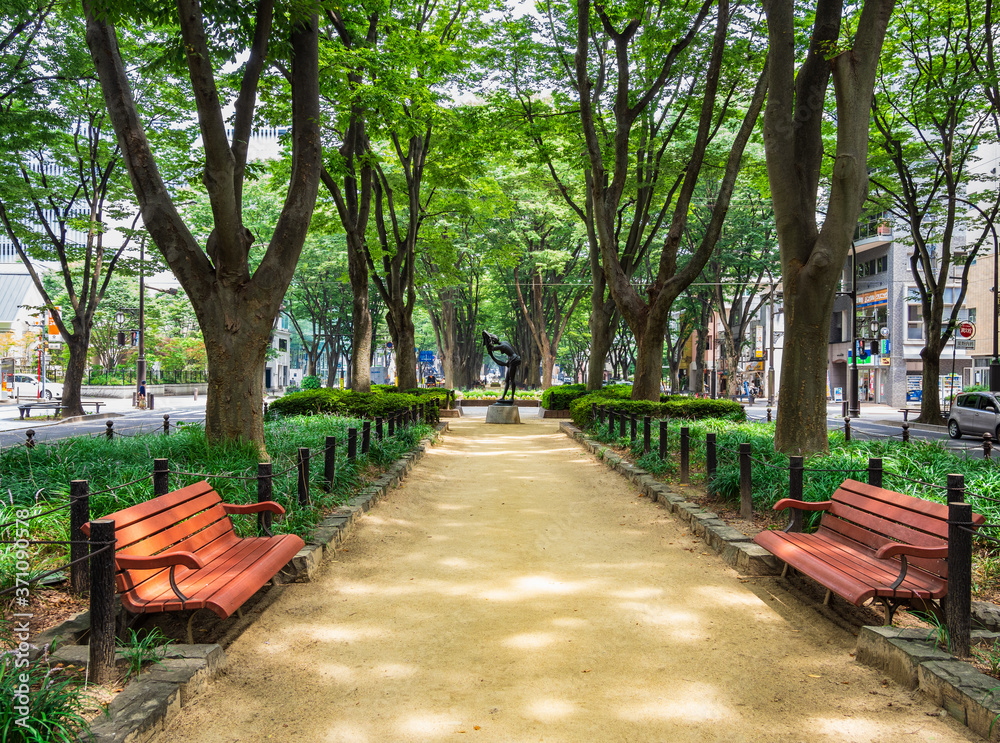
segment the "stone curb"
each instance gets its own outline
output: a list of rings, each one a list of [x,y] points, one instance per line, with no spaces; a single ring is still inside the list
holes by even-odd
[[[970,665],[933,646],[927,630],[863,626],[857,640],[856,660],[880,671],[907,689],[919,689],[956,719],[987,740],[1000,742],[1000,681],[981,673]],[[781,562],[749,537],[722,522],[715,514],[685,500],[683,496],[616,454],[608,453],[605,445],[590,438],[571,423],[561,423],[560,428],[611,467],[637,484],[644,493],[690,524],[693,533],[703,538],[725,561],[742,575],[777,575],[781,569]],[[984,602],[973,602],[973,620],[994,630],[1000,625],[1000,608]],[[979,642],[992,643],[1000,640],[1000,633],[975,630],[972,644]]]
[[[930,640],[928,630],[887,627],[863,627],[857,641],[856,660],[880,671],[897,683],[911,690],[918,689],[949,714],[985,740],[1000,741],[1000,724],[994,725],[1000,716],[1000,682],[936,647],[931,629]],[[980,643],[994,644],[1000,638],[1000,634],[973,630],[972,637],[973,645]]]
[[[573,424],[564,422],[559,424],[560,429],[567,435],[575,439],[610,467],[635,483],[644,494],[667,509],[676,517],[689,523],[693,533],[700,537],[730,565],[742,575],[762,576],[780,574],[781,562],[765,549],[753,543],[752,539],[722,521],[715,513],[708,511],[699,505],[686,500],[682,492],[678,492],[666,484],[658,481],[645,470],[628,462],[618,455],[608,451],[605,445],[590,438]]]
[[[171,645],[161,663],[133,680],[112,701],[105,715],[94,719],[89,736],[81,733],[79,740],[88,743],[144,743],[163,730],[167,724],[190,700],[204,689],[209,681],[226,663],[225,651],[217,644],[207,645]],[[441,422],[410,452],[406,453],[375,481],[317,525],[306,544],[275,577],[275,584],[310,581],[325,557],[334,555],[361,516],[399,484],[414,465],[449,429],[448,422]],[[85,667],[89,660],[89,646],[76,644],[90,631],[89,610],[38,635],[31,643],[39,649],[49,644],[54,661]]]

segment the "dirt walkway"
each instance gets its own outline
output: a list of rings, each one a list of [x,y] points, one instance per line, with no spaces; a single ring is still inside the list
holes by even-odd
[[[403,486],[365,517],[336,561],[326,565],[315,583],[294,586],[228,650],[229,668],[159,738],[160,743],[291,741],[354,743],[455,740],[536,742],[676,741],[961,741],[978,739],[919,697],[901,690],[851,659],[855,640],[781,590],[773,579],[743,580],[656,506],[559,432],[555,423],[531,418],[523,426],[488,426],[480,419],[454,420],[443,445],[432,449]]]

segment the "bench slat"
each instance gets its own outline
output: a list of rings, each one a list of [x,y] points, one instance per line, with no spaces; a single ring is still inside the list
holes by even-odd
[[[151,499],[106,516],[104,518],[116,520],[116,535],[119,530],[182,504],[187,501],[202,495],[214,493],[214,491],[209,483],[203,480],[175,491]],[[215,493],[216,498],[221,502],[221,498]]]
[[[203,495],[188,501],[168,511],[157,513],[144,520],[116,530],[118,545],[117,551],[135,555],[151,555],[159,552],[219,520],[227,517],[217,494],[212,493]]]
[[[209,563],[227,550],[231,544],[239,539],[233,532],[231,523],[227,520],[220,520],[207,528],[193,535],[176,544],[170,551],[186,551],[194,553]],[[131,590],[136,588],[145,581],[162,572],[164,581],[169,572],[169,568],[163,569],[139,570],[135,569],[119,572],[121,585],[126,586]]]
[[[849,550],[842,550],[828,542],[824,545],[821,540],[800,540],[814,535],[788,534],[781,532],[762,532],[754,540],[777,557],[815,580],[855,605],[859,605],[876,596],[893,596],[900,599],[917,598],[938,599],[946,595],[946,582],[912,568],[908,573],[907,580],[895,591],[888,589],[898,574],[898,569],[894,572],[880,569],[873,557],[871,563],[861,559],[861,553],[851,554]]]
[[[824,526],[833,525],[829,528],[836,530],[836,524],[841,520],[851,523],[866,529],[878,539],[868,545],[874,547],[881,546],[887,542],[893,541],[920,546],[938,546],[947,541],[946,537],[941,537],[919,530],[911,528],[907,525],[852,506],[836,500],[830,510],[825,513],[822,522]]]
[[[933,535],[940,539],[947,539],[948,533],[947,523],[948,519],[947,505],[915,498],[851,481],[850,486],[842,485],[831,499],[837,502],[845,503],[898,524],[904,524],[916,530]],[[909,503],[892,498],[875,496],[874,491],[884,496],[895,495],[908,499]]]
[[[827,528],[834,520],[830,522],[823,522],[816,533],[836,534],[840,540],[846,540],[855,544],[856,548],[868,552],[874,557],[874,553],[881,547],[894,541],[873,533],[867,530],[844,521],[839,521],[834,529]],[[927,572],[942,578],[947,578],[947,559],[925,558],[908,556],[908,565],[917,567]],[[918,546],[939,546],[947,542],[939,539],[934,545],[915,545]]]
[[[206,568],[196,571],[178,569],[175,574],[179,589],[190,599],[182,604],[173,592],[166,577],[159,578],[139,591],[131,591],[123,597],[131,611],[143,613],[209,608],[222,618],[227,617],[274,576],[305,544],[298,536],[284,535],[279,537],[248,538],[242,539]]]

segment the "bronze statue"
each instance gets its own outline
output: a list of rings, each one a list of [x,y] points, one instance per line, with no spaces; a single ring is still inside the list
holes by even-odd
[[[521,359],[509,342],[505,341],[501,342],[498,337],[483,330],[483,341],[489,355],[498,366],[507,368],[503,394],[498,403],[505,403],[508,387],[511,392],[511,400],[505,404],[513,405],[515,401],[516,385],[516,375]],[[507,356],[507,360],[500,360],[493,352],[497,351]]]

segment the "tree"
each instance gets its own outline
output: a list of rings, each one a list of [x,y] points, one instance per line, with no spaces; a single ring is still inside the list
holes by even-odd
[[[263,371],[271,330],[304,242],[317,193],[322,165],[321,156],[317,17],[284,7],[276,14],[273,0],[260,0],[250,18],[241,13],[226,17],[222,6],[212,6],[213,16],[206,19],[197,0],[179,0],[176,14],[149,10],[157,27],[180,34],[187,74],[195,101],[205,157],[202,177],[212,208],[215,228],[204,245],[196,241],[177,209],[140,120],[118,44],[114,23],[122,20],[113,7],[85,0],[86,35],[108,109],[149,234],[191,299],[204,337],[208,361],[208,395],[206,407],[206,439],[212,443],[245,438],[264,452],[262,409]],[[290,60],[290,92],[292,99],[291,173],[286,199],[270,242],[255,271],[251,275],[249,257],[253,234],[244,226],[242,196],[258,86],[267,59],[287,52]],[[239,71],[231,139],[228,135],[215,68],[243,53],[242,42],[248,46]],[[214,48],[206,29],[213,28],[217,44]],[[276,33],[288,44],[270,42]]]
[[[872,144],[882,155],[871,181],[893,215],[906,226],[909,236],[895,240],[912,244],[910,266],[920,304],[925,344],[920,353],[923,363],[920,423],[943,423],[938,390],[941,356],[961,318],[970,270],[989,232],[983,228],[971,243],[958,243],[957,234],[966,211],[955,200],[967,198],[980,204],[992,222],[1000,210],[1000,178],[972,172],[979,147],[997,143],[998,116],[975,70],[975,60],[983,58],[987,43],[978,19],[971,16],[972,3],[944,1],[930,6],[903,6],[895,17],[880,70],[872,112]],[[948,287],[957,269],[959,273],[959,290],[956,297]]]
[[[834,297],[868,188],[867,159],[869,117],[878,62],[894,0],[864,0],[851,44],[842,39],[843,0],[818,0],[811,30],[804,60],[796,73],[800,40],[797,10],[793,0],[765,0],[769,43],[768,75],[769,93],[764,115],[765,152],[781,259],[785,314],[785,329],[781,376],[781,397],[775,435],[775,449],[793,454],[828,451],[826,396],[827,343]],[[836,103],[837,140],[829,183],[824,186],[827,198],[822,229],[817,224],[818,199],[823,161],[823,114],[827,88],[832,77]]]
[[[22,129],[8,140],[11,148],[0,165],[0,222],[29,273],[69,351],[62,402],[67,415],[82,415],[81,390],[96,312],[117,269],[133,274],[141,268],[127,253],[139,215],[129,192],[119,148],[109,128],[103,98],[81,39],[82,29],[77,21],[50,14],[44,24],[36,23],[31,34],[44,52],[24,73],[43,68],[58,70],[60,74],[41,77],[18,89],[19,105],[38,103],[49,111],[40,121],[22,122]],[[168,125],[171,116],[148,99],[142,101],[145,120],[155,117]],[[41,266],[45,263],[58,265],[59,288],[47,285]],[[136,90],[145,94],[152,81],[147,78],[139,82]],[[52,289],[63,295],[65,302],[55,302]],[[184,134],[176,130],[167,136],[176,139]]]
[[[681,8],[647,13],[645,7],[610,7],[587,0],[577,0],[577,30],[574,69],[584,136],[591,169],[590,194],[603,271],[615,303],[637,342],[636,372],[632,390],[633,399],[659,399],[664,333],[674,300],[700,274],[718,239],[745,147],[755,126],[766,92],[766,77],[762,72],[752,92],[745,89],[747,60],[752,66],[756,56],[751,46],[729,35],[731,18],[728,0],[717,3],[714,33],[709,47],[707,67],[700,61],[701,74],[696,74],[692,55],[713,3],[705,1],[693,15],[686,15]],[[711,223],[696,251],[680,263],[683,235],[692,199],[713,140],[728,117],[733,96],[747,97],[746,112],[734,134],[722,172]],[[628,231],[629,239],[641,240],[651,205],[660,203],[658,221],[663,219],[672,204],[672,217],[661,247],[655,280],[641,290],[632,284],[620,258],[618,210],[633,177],[642,182]],[[670,107],[664,97],[685,85],[689,85],[680,107],[683,113],[689,105],[698,111],[696,129],[683,170],[667,193],[657,192],[655,178],[643,182],[645,173],[658,168],[666,143],[685,120],[681,112],[661,133]],[[590,64],[591,37],[600,38],[599,62],[595,71]],[[739,50],[740,70],[724,68],[728,49]],[[602,97],[607,83],[612,113],[605,121]],[[636,127],[639,137],[633,170],[630,141]],[[647,49],[656,49],[655,55],[642,56]]]

